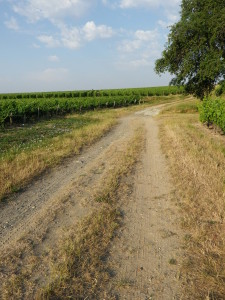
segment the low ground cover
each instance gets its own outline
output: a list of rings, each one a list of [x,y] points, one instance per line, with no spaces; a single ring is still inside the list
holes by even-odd
[[[59,163],[63,158],[79,153],[83,147],[89,145],[101,137],[117,123],[117,117],[135,110],[140,109],[140,105],[116,109],[105,109],[75,114],[53,118],[49,120],[43,120],[38,122],[9,126],[5,128],[0,128],[0,199],[8,195],[12,192],[17,192],[36,176],[48,168]],[[166,96],[162,97],[150,97],[145,99],[145,103],[141,103],[142,107],[182,100],[183,96]]]
[[[72,116],[59,118],[28,125],[0,130],[0,158],[1,162],[0,169],[0,199],[12,192],[18,191],[29,182],[32,178],[45,170],[49,167],[57,164],[65,157],[79,153],[83,147],[89,145],[95,141],[108,131],[116,122],[116,111],[107,111],[103,112],[95,113],[92,112],[81,115],[77,114]]]
[[[179,106],[175,106],[161,115],[161,140],[164,151],[167,156],[174,183],[176,188],[175,194],[182,218],[181,223],[185,233],[184,246],[184,250],[185,256],[181,271],[183,279],[184,294],[186,295],[184,299],[223,299],[225,294],[225,234],[224,225],[225,219],[224,206],[225,150],[225,142],[224,137],[203,125],[199,121],[199,113],[193,113],[193,105],[199,105],[195,100],[185,104],[188,113],[181,113]]]

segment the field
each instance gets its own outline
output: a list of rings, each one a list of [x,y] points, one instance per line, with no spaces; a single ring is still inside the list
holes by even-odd
[[[135,88],[122,89],[88,90],[75,91],[55,92],[31,93],[24,93],[4,94],[0,94],[0,99],[39,99],[46,98],[44,99],[57,98],[77,98],[84,97],[82,98],[91,97],[103,97],[126,96],[162,96],[172,94],[177,94],[178,92],[182,93],[183,89],[182,87],[178,88],[175,86],[160,86],[162,87],[157,87]]]
[[[0,104],[16,108],[8,110],[8,116],[3,118],[0,134],[0,250],[0,292],[3,299],[163,299],[224,299],[225,289],[224,181],[224,164],[225,142],[217,127],[223,128],[224,99],[201,102],[189,96],[180,95],[180,91],[170,90],[168,95],[165,87],[160,87],[156,95],[156,88],[113,90],[3,95]],[[155,95],[148,95],[155,90]]]
[[[107,103],[108,108],[113,107],[133,105],[145,102],[151,105],[157,103],[170,101],[169,96],[144,97],[138,101],[131,96],[129,101],[123,96],[106,97],[86,98],[63,99],[59,100],[55,99],[19,100],[0,100],[0,114],[2,117],[2,126],[0,129],[0,158],[1,162],[0,171],[0,199],[12,192],[18,191],[25,185],[35,176],[42,173],[45,169],[60,162],[63,158],[73,154],[78,154],[85,145],[88,145],[106,133],[116,122],[116,117],[119,111],[110,110],[104,111],[105,105],[100,106],[100,103]],[[64,110],[59,111],[57,103],[65,104]],[[79,109],[82,102],[82,111]],[[70,115],[65,116],[67,111]],[[24,164],[28,167],[24,169]],[[99,109],[96,111],[92,110]]]
[[[138,103],[145,97],[150,96],[167,96],[171,94],[182,94],[182,88],[172,87],[159,87],[155,88],[133,89],[112,90],[92,91],[63,92],[53,93],[7,94],[0,95],[0,125],[3,126],[8,123],[12,124],[14,122],[23,124],[32,120],[38,120],[41,118],[45,117],[49,118],[55,115],[63,115],[67,113],[80,112],[96,109],[134,105]]]

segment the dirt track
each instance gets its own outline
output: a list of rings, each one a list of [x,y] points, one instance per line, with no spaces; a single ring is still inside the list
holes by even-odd
[[[31,230],[41,230],[37,225],[39,221],[43,222],[44,216],[49,214],[49,212],[54,213],[58,203],[66,202],[70,195],[77,199],[73,205],[82,206],[82,199],[88,198],[88,194],[98,182],[102,174],[110,167],[110,163],[113,159],[113,153],[115,150],[119,151],[124,142],[129,139],[133,132],[133,125],[129,126],[131,118],[124,118],[115,129],[92,147],[84,151],[81,155],[71,159],[65,160],[62,166],[57,167],[50,171],[28,187],[25,191],[16,195],[9,199],[7,204],[1,204],[0,209],[0,250],[8,247]],[[82,217],[81,212],[77,212],[77,218]],[[67,209],[63,203],[63,210]]]
[[[99,184],[116,160],[118,153],[122,153],[133,134],[135,129],[142,124],[146,129],[146,145],[134,176],[134,191],[128,203],[123,207],[125,227],[112,249],[111,258],[116,274],[114,281],[121,282],[126,281],[127,285],[122,284],[114,289],[119,299],[180,299],[178,279],[179,259],[179,231],[176,222],[176,208],[171,200],[173,192],[165,159],[161,151],[158,135],[158,126],[154,116],[158,114],[161,106],[149,108],[121,119],[119,123],[112,131],[93,146],[83,151],[82,155],[65,160],[62,166],[57,167],[41,177],[24,191],[14,196],[6,203],[2,203],[0,207],[0,249],[3,259],[13,249],[21,246],[25,242],[30,241],[35,244],[34,251],[36,255],[40,254],[51,249],[67,227],[79,221],[98,205],[91,201],[95,190],[99,189]],[[0,278],[6,279],[10,272],[4,265]],[[42,274],[47,272],[43,266],[38,269]]]
[[[182,299],[179,283],[179,266],[181,257],[180,248],[180,233],[178,222],[179,218],[177,209],[173,201],[173,188],[170,181],[170,177],[164,155],[162,153],[158,136],[158,126],[156,121],[153,117],[158,114],[159,108],[147,110],[135,113],[144,120],[146,131],[146,148],[142,155],[133,178],[134,184],[134,192],[123,207],[125,217],[124,220],[124,228],[112,252],[113,265],[116,275],[115,282],[118,287],[116,293],[119,299],[129,300],[136,299],[140,300],[155,299],[161,300]]]

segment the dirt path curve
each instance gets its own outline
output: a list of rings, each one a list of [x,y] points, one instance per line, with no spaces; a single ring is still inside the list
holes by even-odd
[[[179,280],[180,244],[181,237],[178,222],[179,219],[177,209],[172,200],[173,196],[173,188],[170,182],[169,171],[163,154],[160,145],[157,121],[153,118],[159,113],[160,107],[139,111],[136,115],[144,121],[146,132],[146,146],[137,169],[134,175],[134,190],[133,194],[123,208],[124,216],[124,229],[121,233],[120,237],[115,245],[111,255],[112,263],[115,273],[114,288],[118,299],[130,300],[135,299],[140,300],[155,299],[162,300],[183,299],[180,293]]]
[[[24,238],[27,243],[31,242],[35,255],[40,256],[47,249],[54,248],[55,242],[67,227],[79,221],[92,210],[94,205],[91,200],[95,190],[99,188],[99,183],[110,170],[113,164],[117,164],[118,153],[123,152],[137,127],[144,125],[146,129],[146,145],[134,176],[134,192],[123,207],[124,213],[124,229],[112,249],[111,260],[116,275],[112,283],[111,289],[112,293],[117,295],[119,299],[141,300],[154,299],[181,299],[179,291],[178,273],[179,261],[179,238],[180,234],[176,223],[177,209],[171,200],[173,193],[173,188],[170,183],[169,171],[160,147],[157,122],[154,117],[158,114],[163,104],[143,110],[121,119],[118,124],[113,130],[94,145],[83,151],[82,155],[65,160],[62,166],[57,167],[38,179],[24,191],[14,196],[6,203],[0,204],[0,252],[2,258],[7,257],[9,249],[14,249]],[[7,263],[2,268],[3,272],[0,277],[7,281],[7,274],[14,271],[7,270]],[[47,270],[42,262],[42,270],[37,270],[39,278],[41,272],[46,276]]]
[[[119,151],[124,142],[133,134],[133,127],[130,123],[130,116],[120,121],[119,125],[115,127],[112,131],[93,146],[85,150],[81,155],[74,158],[66,160],[61,166],[57,167],[34,182],[24,191],[11,197],[8,202],[0,204],[0,252],[4,249],[9,248],[12,243],[15,242],[32,230],[36,230],[40,231],[44,225],[43,221],[50,213],[53,214],[58,210],[62,209],[62,205],[72,194],[75,199],[73,205],[73,209],[76,213],[76,218],[82,218],[85,212],[82,206],[82,199],[88,198],[88,193],[93,192],[93,189],[97,184],[102,174],[110,167],[110,163],[116,150]],[[67,215],[67,223],[62,225],[69,225]],[[69,206],[68,211],[71,212],[71,206]],[[64,205],[63,209],[65,213],[66,206]],[[73,214],[70,218],[74,218]]]

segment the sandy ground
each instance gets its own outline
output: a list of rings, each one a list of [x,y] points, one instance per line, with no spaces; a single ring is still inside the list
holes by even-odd
[[[6,282],[9,275],[16,270],[6,264],[7,258],[16,249],[28,244],[32,244],[32,255],[40,256],[54,248],[55,242],[63,235],[64,229],[81,220],[98,206],[92,200],[95,190],[99,190],[101,181],[104,176],[116,162],[117,154],[125,149],[135,130],[141,123],[146,129],[146,143],[135,172],[129,180],[133,182],[133,192],[122,207],[124,215],[124,226],[112,248],[110,259],[115,274],[110,287],[112,293],[119,299],[182,299],[179,286],[180,238],[177,209],[173,202],[173,188],[170,182],[170,178],[165,159],[162,153],[158,137],[158,128],[157,121],[154,117],[159,113],[161,106],[149,108],[121,119],[119,123],[112,131],[91,147],[83,151],[82,155],[64,161],[63,165],[57,167],[40,177],[22,192],[11,197],[7,202],[0,205],[0,251],[1,255],[0,274],[0,281]],[[42,262],[36,272],[35,284],[39,284],[48,271]]]
[[[141,299],[145,300],[150,299],[182,299],[179,283],[179,265],[181,258],[180,242],[181,234],[178,223],[179,221],[179,214],[173,200],[173,188],[170,182],[170,177],[164,155],[162,153],[158,137],[158,128],[156,120],[153,117],[158,114],[160,108],[148,109],[135,114],[144,121],[146,132],[146,145],[139,164],[133,177],[134,185],[134,190],[131,196],[125,200],[125,205],[123,206],[124,220],[124,225],[120,236],[114,244],[111,255],[111,261],[115,276],[112,288],[118,299]]]

